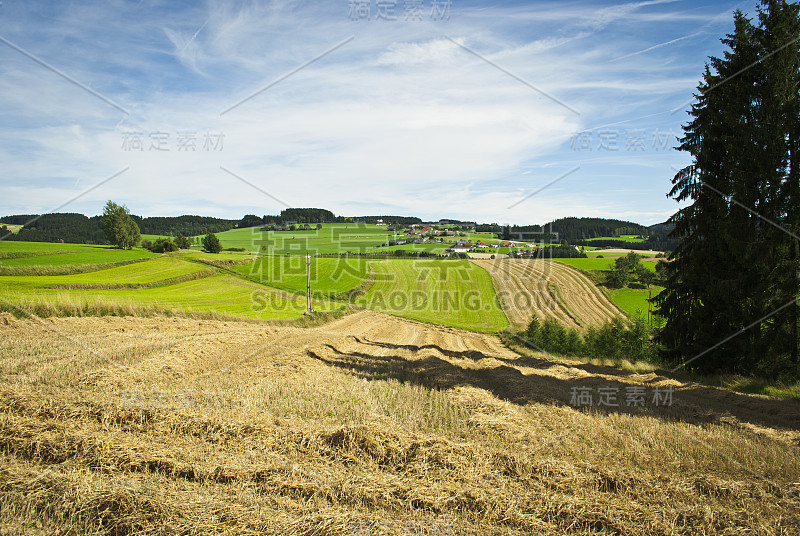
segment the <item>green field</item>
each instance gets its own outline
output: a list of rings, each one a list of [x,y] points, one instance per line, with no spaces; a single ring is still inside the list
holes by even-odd
[[[106,246],[13,242],[0,241],[0,267],[12,270],[12,275],[0,275],[0,304],[4,310],[20,313],[19,305],[41,311],[51,304],[56,314],[94,310],[179,310],[185,312],[214,313],[239,317],[268,319],[300,317],[305,309],[305,299],[234,275],[224,269],[228,262],[232,268],[248,258],[249,254],[233,253],[213,255],[198,251],[161,255],[153,254],[140,248],[121,250]],[[25,270],[38,267],[65,269],[69,275],[13,275],[14,269]],[[340,308],[346,304],[323,299],[313,301],[314,310],[328,311]],[[84,269],[84,273],[70,273],[69,269]],[[113,263],[138,261],[131,263],[113,267]],[[204,263],[203,259],[210,259],[214,266]]]
[[[554,259],[560,262],[581,270],[592,271],[614,270],[615,259],[605,258],[563,258],[561,259]],[[641,264],[649,270],[655,271],[655,262],[644,261]]]
[[[593,271],[600,270],[611,270],[614,266],[614,259],[608,259],[604,258],[600,259],[594,258],[565,258],[563,259],[554,259],[560,262],[581,270]]]
[[[321,294],[339,294],[346,293],[363,284],[369,276],[369,261],[363,258],[353,257],[325,258],[310,258],[310,272],[312,295]],[[307,287],[306,258],[302,256],[289,257],[281,256],[266,256],[235,268],[236,272],[269,286],[304,295]]]
[[[599,237],[588,239],[588,241],[603,240],[611,240],[628,242],[633,243],[641,243],[647,240],[643,238],[638,238],[639,235],[621,235],[619,236]]]
[[[94,264],[117,262],[156,257],[157,255],[140,248],[129,250],[114,249],[109,246],[86,246],[81,250],[51,250],[44,254],[33,254],[29,256],[22,256],[11,258],[0,258],[2,265],[7,267],[24,266],[60,266]],[[9,243],[0,241],[0,255],[7,252],[3,246]]]
[[[371,248],[367,252],[374,253],[392,253],[397,250],[400,250],[410,252],[427,252],[435,254],[445,254],[445,250],[452,244],[446,243],[442,243],[432,242],[434,243],[410,244],[399,245]]]
[[[179,311],[185,313],[205,313],[247,318],[276,319],[301,317],[305,309],[306,259],[304,255],[255,257],[251,251],[214,254],[194,250],[158,255],[139,248],[125,251],[106,246],[11,242],[0,242],[0,261],[5,275],[0,275],[0,309],[19,314],[23,309],[43,315],[136,314],[140,311]],[[355,303],[364,307],[417,320],[482,331],[495,331],[507,328],[508,322],[497,301],[490,276],[484,269],[466,260],[370,258],[354,257],[319,257],[311,259],[312,307],[317,311],[333,311],[348,306],[351,291],[360,287],[364,293]],[[367,233],[362,226],[354,230],[363,234],[348,236],[333,227],[324,233],[306,232],[306,244],[315,243],[319,248],[337,249],[343,244],[358,244],[381,237],[375,225]],[[253,234],[251,230],[236,230],[240,238]]]
[[[365,224],[323,224],[322,229],[306,231],[260,231],[261,227],[235,229],[217,234],[224,248],[243,248],[250,251],[273,255],[284,255],[327,254],[343,252],[365,252],[377,246],[388,243],[394,233],[387,231],[385,226]]]
[[[209,268],[201,263],[188,262],[179,258],[165,256],[152,259],[142,263],[128,264],[107,269],[70,275],[48,276],[15,276],[8,281],[13,281],[14,286],[30,288],[43,288],[58,285],[77,285],[132,284],[138,284],[151,283],[184,276]]]
[[[649,295],[655,296],[663,290],[663,287],[653,285],[650,290],[646,289],[637,289],[631,288],[613,289],[609,291],[610,296],[615,304],[630,316],[638,318],[646,319],[648,312],[648,302],[647,300]]]
[[[508,322],[498,302],[489,273],[475,264],[465,260],[430,259],[426,260],[393,259],[381,261],[373,261],[372,266],[375,272],[373,284],[365,296],[357,302],[368,308],[416,320],[484,331],[498,331],[508,327]]]

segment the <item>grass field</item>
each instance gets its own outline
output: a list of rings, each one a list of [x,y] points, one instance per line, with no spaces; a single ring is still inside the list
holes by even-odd
[[[326,258],[311,258],[310,270],[312,295],[317,293],[328,294],[341,294],[346,293],[365,283],[369,275],[370,261],[362,258]],[[237,272],[261,282],[269,286],[297,293],[305,294],[307,289],[306,258],[301,256],[289,257],[266,256],[235,268]]]
[[[367,252],[376,253],[390,253],[397,250],[421,252],[422,251],[437,254],[445,254],[445,250],[452,244],[446,243],[423,243],[421,244],[405,244],[401,245],[370,248]]]
[[[42,316],[87,315],[103,310],[107,314],[135,314],[139,311],[213,314],[244,318],[281,319],[301,317],[305,309],[306,261],[304,256],[272,256],[255,258],[252,252],[225,252],[215,255],[199,251],[184,251],[167,255],[157,255],[141,249],[123,251],[107,247],[55,244],[0,243],[0,255],[4,256],[0,273],[0,294],[4,303],[3,309],[18,315],[20,304]],[[340,310],[357,296],[348,294],[359,287],[370,291],[358,301],[362,306],[423,321],[482,331],[494,331],[506,328],[508,323],[499,305],[488,273],[467,261],[391,259],[387,260],[354,258],[312,258],[312,308],[321,312]]]
[[[322,229],[307,231],[260,231],[260,227],[236,229],[217,234],[224,248],[244,248],[250,251],[273,255],[287,255],[324,254],[344,252],[364,252],[381,244],[386,244],[391,237],[385,226],[365,224],[323,224]]]
[[[619,535],[792,536],[800,533],[800,406],[796,402],[747,395],[677,380],[659,373],[638,373],[512,352],[495,337],[417,323],[363,311],[310,329],[223,321],[152,318],[65,318],[48,321],[0,319],[0,531],[10,535],[76,534],[111,535],[218,534],[437,536]],[[619,390],[618,406],[596,405],[599,390]],[[625,393],[636,388],[645,393],[644,406],[625,406]],[[571,404],[576,388],[594,393],[595,404]],[[656,388],[670,393],[669,405],[651,401]]]
[[[613,270],[614,268],[615,259],[605,258],[564,258],[555,260],[581,270],[592,271],[598,271]],[[655,263],[653,262],[643,261],[641,264],[650,271],[655,271]]]
[[[58,266],[107,263],[155,257],[157,255],[140,248],[129,250],[122,250],[104,246],[87,246],[86,250],[76,251],[66,251],[62,252],[54,251],[45,255],[41,254],[30,256],[0,259],[2,266],[12,267],[19,266]],[[2,245],[6,242],[0,242],[0,253],[4,252]]]
[[[630,316],[636,318],[647,319],[648,313],[648,295],[656,296],[664,288],[653,285],[649,291],[645,288],[641,289],[632,288],[612,289],[609,292],[613,302]]]
[[[491,277],[487,271],[466,260],[412,259],[393,259],[382,261],[373,261],[371,265],[374,270],[374,281],[366,295],[358,300],[359,304],[371,309],[421,321],[484,331],[498,331],[508,327],[508,322],[496,297]]]
[[[226,253],[215,255],[197,251],[161,256],[139,248],[125,251],[104,246],[10,242],[0,242],[1,271],[0,282],[2,309],[18,315],[27,310],[44,316],[79,315],[89,314],[93,311],[104,311],[110,314],[167,311],[224,315],[232,317],[267,319],[299,318],[305,312],[305,299],[224,272],[249,259],[249,255],[240,253]],[[343,304],[315,298],[313,308],[323,312],[343,308]],[[116,266],[112,264],[138,260],[143,262]],[[48,275],[61,269],[68,275]],[[207,259],[211,264],[196,262]]]
[[[639,235],[619,235],[621,236],[599,237],[588,239],[588,241],[603,240],[612,240],[628,242],[633,243],[640,243],[646,241],[646,239],[638,238]]]

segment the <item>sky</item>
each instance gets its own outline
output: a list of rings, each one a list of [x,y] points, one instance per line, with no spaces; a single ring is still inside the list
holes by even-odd
[[[664,221],[680,207],[666,196],[675,171],[691,162],[687,154],[675,150],[706,61],[724,52],[720,39],[732,30],[734,9],[754,15],[756,1],[515,2],[407,0],[247,1],[73,1],[1,0],[0,21],[0,215],[70,212],[98,215],[108,199],[128,206],[132,213],[146,217],[191,214],[237,219],[246,214],[276,214],[288,207],[320,207],[341,215],[408,215],[430,220],[445,218],[504,224],[540,224],[566,216],[618,218],[648,225]]]

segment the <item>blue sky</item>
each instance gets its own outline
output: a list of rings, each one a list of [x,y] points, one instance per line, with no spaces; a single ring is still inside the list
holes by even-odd
[[[688,156],[673,150],[708,55],[722,54],[721,36],[731,31],[733,9],[754,13],[756,1],[532,2],[417,1],[231,2],[126,1],[68,2],[4,0],[0,6],[0,214],[48,212],[77,197],[59,211],[98,214],[109,198],[144,216],[194,214],[238,218],[247,213],[274,214],[287,207],[324,207],[342,215],[396,214],[520,224],[541,223],[563,216],[613,217],[648,224],[663,221],[679,207],[665,196],[676,169],[688,164]]]

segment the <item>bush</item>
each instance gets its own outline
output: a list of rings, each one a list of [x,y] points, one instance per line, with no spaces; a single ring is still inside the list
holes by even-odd
[[[146,248],[152,252],[157,253],[173,252],[179,249],[177,245],[170,239],[162,238],[158,238],[153,242],[146,239],[142,241],[142,247]]]
[[[190,249],[191,245],[189,239],[181,234],[177,234],[179,235],[175,238],[175,243],[179,249]]]

